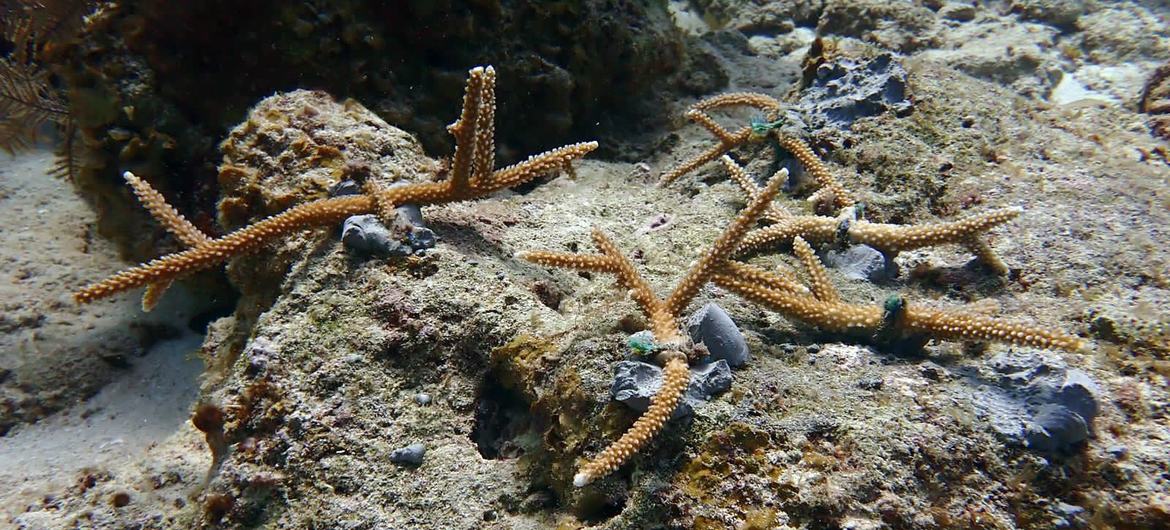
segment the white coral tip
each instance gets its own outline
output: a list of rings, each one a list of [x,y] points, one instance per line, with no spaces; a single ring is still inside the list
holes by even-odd
[[[573,485],[578,488],[586,486],[590,481],[590,477],[586,473],[580,472],[574,476],[573,481]]]

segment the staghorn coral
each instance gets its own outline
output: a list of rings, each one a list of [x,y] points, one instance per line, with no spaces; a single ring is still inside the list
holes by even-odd
[[[177,239],[186,247],[194,247],[209,242],[209,237],[192,224],[172,206],[168,204],[162,195],[145,181],[128,171],[122,176],[132,188],[138,200],[149,212],[153,218],[161,224]],[[141,304],[143,311],[149,312],[155,307],[165,292],[173,282],[173,279],[166,279],[148,285],[143,295]]]
[[[1079,351],[1085,346],[1081,340],[1059,333],[991,318],[974,311],[950,310],[940,311],[910,306],[901,298],[888,300],[884,307],[851,305],[842,302],[827,273],[806,238],[822,242],[844,241],[870,245],[891,257],[899,251],[950,243],[965,245],[979,259],[996,273],[1006,273],[1007,268],[982,237],[983,232],[1018,216],[1021,210],[1017,208],[1004,208],[952,222],[907,226],[880,224],[851,218],[856,210],[849,209],[839,218],[819,216],[785,216],[773,225],[747,234],[734,252],[735,257],[758,252],[784,240],[789,243],[810,276],[810,288],[802,288],[792,279],[745,264],[731,261],[712,279],[716,284],[749,300],[828,331],[867,334],[881,338],[923,338],[995,341],[1046,348]],[[726,156],[724,162],[736,182],[753,201],[761,194],[742,169]]]
[[[876,223],[857,218],[856,209],[847,208],[837,217],[814,215],[792,215],[777,206],[771,206],[763,219],[774,224],[758,229],[746,235],[736,252],[737,257],[761,252],[790,243],[797,237],[817,243],[833,243],[864,244],[879,250],[889,259],[893,259],[899,252],[947,244],[958,244],[964,246],[982,263],[995,273],[1001,275],[1008,273],[1008,268],[987,243],[983,233],[1018,216],[1023,210],[1015,207],[999,209],[954,221],[913,225],[900,225]],[[741,167],[728,156],[724,156],[722,162],[733,180],[751,200],[758,192],[758,187]],[[829,180],[822,189],[835,189],[840,187],[835,181]],[[832,192],[833,197],[849,197],[843,192]]]
[[[652,332],[663,350],[656,359],[664,366],[664,379],[662,388],[652,397],[649,409],[614,443],[580,468],[574,479],[574,486],[581,487],[616,470],[660,431],[677,406],[689,379],[686,360],[689,356],[683,351],[693,349],[676,321],[701,288],[716,275],[748,230],[767,209],[787,177],[787,170],[781,169],[752,200],[678,282],[666,299],[659,299],[630,262],[600,230],[593,229],[593,240],[603,255],[583,255],[542,251],[524,251],[517,254],[518,258],[542,265],[613,274],[651,321]]]
[[[448,179],[440,182],[419,182],[377,190],[374,195],[345,196],[314,201],[296,206],[217,239],[204,241],[184,251],[161,257],[78,290],[73,294],[76,302],[85,303],[141,286],[168,282],[195,271],[207,268],[238,255],[254,252],[269,242],[293,232],[307,228],[333,225],[350,216],[384,211],[388,205],[414,204],[421,206],[476,199],[532,180],[539,176],[565,168],[569,163],[597,148],[596,142],[576,143],[532,156],[525,161],[491,172],[494,161],[494,109],[495,70],[489,66],[470,70],[461,118],[448,128],[457,139],[456,162]]]
[[[781,148],[789,152],[815,180],[825,200],[839,208],[853,205],[855,201],[803,140],[777,130],[785,122],[781,117],[782,103],[768,95],[756,93],[738,92],[714,96],[697,102],[687,111],[686,116],[711,132],[719,140],[717,144],[663,173],[660,177],[660,183],[665,185],[709,162],[724,155],[732,149],[752,141],[771,139]],[[766,121],[754,121],[732,133],[717,123],[705,111],[729,107],[749,107],[764,112]]]
[[[756,136],[752,126],[744,126],[731,133],[717,123],[705,112],[713,109],[740,106],[745,106],[766,112],[770,121],[777,120],[782,103],[771,97],[764,94],[741,92],[718,95],[695,103],[686,113],[686,117],[700,124],[718,139],[719,143],[685,161],[679,165],[663,173],[660,177],[660,183],[665,185],[703,165],[718,158],[732,149],[748,142]]]
[[[1074,352],[1081,351],[1085,345],[1081,340],[1060,332],[993,318],[980,314],[983,308],[940,310],[913,306],[900,297],[891,298],[880,306],[848,304],[840,301],[834,288],[825,284],[827,277],[822,265],[804,241],[798,237],[793,247],[806,249],[804,261],[813,280],[812,296],[776,288],[759,281],[752,281],[731,273],[715,274],[713,283],[750,301],[827,331],[844,333],[886,342],[909,340],[913,343],[921,343],[928,339],[974,341],[990,341]],[[756,269],[751,272],[757,276],[775,276],[767,271]],[[783,278],[775,278],[771,282],[780,282]]]
[[[1000,260],[982,237],[982,233],[1017,216],[1021,211],[1014,208],[996,210],[957,221],[913,226],[882,224],[852,218],[855,214],[846,212],[843,216],[792,215],[777,206],[770,206],[762,219],[774,224],[753,232],[745,238],[738,254],[756,253],[780,244],[789,244],[796,235],[815,243],[844,243],[867,244],[881,251],[891,260],[900,251],[947,244],[961,244],[996,274],[1006,274],[1009,268]],[[769,95],[750,93],[730,93],[712,97],[695,103],[685,115],[707,129],[719,140],[718,144],[663,173],[659,181],[665,185],[719,157],[731,177],[750,199],[758,188],[744,170],[725,153],[750,141],[772,138],[781,149],[790,153],[813,178],[819,189],[810,199],[815,203],[829,204],[835,209],[847,208],[857,204],[856,198],[844,188],[806,143],[779,130],[781,103]],[[732,133],[714,121],[705,111],[733,106],[746,106],[767,112],[767,122],[754,122]]]
[[[887,225],[856,219],[856,201],[833,177],[803,142],[777,134],[771,124],[748,126],[732,134],[716,123],[703,111],[730,105],[747,105],[776,111],[779,104],[767,96],[736,93],[705,100],[693,106],[687,116],[708,129],[721,143],[662,175],[664,184],[720,155],[732,178],[749,198],[749,204],[689,270],[665,301],[656,297],[648,284],[602,232],[594,228],[593,239],[601,255],[530,251],[519,252],[516,257],[542,265],[613,274],[647,316],[656,339],[666,344],[667,351],[656,359],[665,366],[663,386],[653,398],[649,409],[623,436],[580,468],[573,481],[578,488],[616,470],[661,430],[686,386],[684,354],[676,319],[703,286],[709,281],[747,300],[827,331],[858,335],[878,344],[922,346],[927,340],[991,341],[1076,352],[1085,348],[1082,340],[1059,332],[989,317],[978,303],[968,308],[937,310],[910,304],[896,296],[877,306],[844,303],[808,241],[866,243],[891,256],[902,250],[952,243],[964,245],[993,270],[1002,274],[1007,269],[983,238],[982,233],[1019,215],[1018,208],[1005,208],[957,221],[913,226]],[[811,172],[832,205],[843,209],[840,216],[792,215],[773,203],[788,170],[779,170],[761,190],[744,170],[723,152],[761,133],[776,134],[779,145],[791,152]],[[741,255],[760,251],[780,241],[789,242],[811,278],[808,288],[794,279],[733,260]],[[749,230],[759,219],[774,223],[771,227]]]

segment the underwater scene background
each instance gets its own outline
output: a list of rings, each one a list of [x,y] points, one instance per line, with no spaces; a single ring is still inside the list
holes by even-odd
[[[709,0],[206,2],[0,0],[0,353],[0,526],[18,528],[788,528],[1170,528],[1170,250],[1170,2],[1033,1]]]

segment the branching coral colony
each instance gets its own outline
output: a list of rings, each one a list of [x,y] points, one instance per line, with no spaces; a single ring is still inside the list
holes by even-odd
[[[648,443],[661,430],[677,406],[689,382],[689,361],[703,355],[679,326],[680,316],[709,281],[750,301],[827,331],[853,334],[874,342],[919,341],[934,339],[994,341],[1073,351],[1083,348],[1080,340],[1063,334],[989,317],[974,309],[939,310],[920,308],[896,296],[877,306],[843,303],[809,243],[847,242],[869,244],[891,257],[899,251],[943,244],[962,244],[996,273],[1007,270],[982,237],[986,231],[1019,215],[1019,209],[998,210],[953,222],[908,226],[872,223],[856,218],[856,202],[803,142],[778,131],[780,102],[760,94],[736,93],[711,98],[695,105],[687,115],[716,135],[720,143],[662,176],[666,183],[718,157],[748,197],[748,205],[685,274],[665,299],[659,298],[629,260],[605,234],[595,228],[592,237],[601,254],[587,255],[530,250],[516,256],[536,264],[613,274],[648,317],[657,348],[656,362],[664,366],[664,381],[646,412],[615,442],[581,467],[573,482],[579,488],[614,471]],[[209,238],[187,221],[146,183],[129,172],[125,176],[142,203],[188,249],[124,271],[74,293],[76,301],[84,303],[145,285],[144,308],[149,309],[174,279],[259,248],[296,230],[335,225],[348,216],[370,213],[383,214],[402,204],[430,205],[474,199],[527,182],[540,175],[562,169],[597,146],[595,142],[573,144],[537,155],[518,164],[494,171],[494,71],[491,67],[471,69],[460,119],[448,128],[458,143],[447,181],[414,183],[391,188],[367,184],[362,195],[325,199],[300,205],[217,239]],[[773,203],[789,173],[781,168],[762,189],[725,153],[734,147],[762,137],[772,137],[803,165],[821,187],[816,197],[842,210],[837,217],[791,214]],[[808,271],[811,285],[734,259],[788,244]],[[731,134],[720,126],[704,111],[735,105],[747,105],[767,112],[770,122],[751,124]],[[760,220],[771,225],[755,229]]]
[[[1019,215],[1018,209],[1002,209],[955,222],[913,226],[885,225],[856,219],[856,202],[801,140],[778,133],[780,103],[767,95],[736,93],[706,99],[694,105],[687,115],[713,133],[720,143],[662,175],[666,183],[720,156],[733,180],[742,187],[750,202],[706,253],[695,263],[665,301],[658,299],[632,265],[598,229],[592,236],[602,255],[585,255],[536,251],[520,252],[518,257],[537,264],[613,274],[648,317],[656,340],[662,348],[655,361],[664,365],[664,381],[647,411],[614,443],[580,468],[573,481],[578,488],[617,469],[659,432],[676,407],[688,383],[687,353],[695,351],[679,327],[678,318],[708,280],[740,297],[829,332],[850,334],[878,343],[921,344],[930,339],[993,341],[1078,352],[1083,346],[1079,339],[1059,333],[989,317],[974,308],[938,310],[914,306],[894,296],[881,305],[857,305],[843,302],[808,241],[866,243],[893,257],[898,251],[950,243],[963,244],[994,272],[1002,273],[1007,270],[982,237],[984,232]],[[779,145],[793,154],[820,186],[820,198],[843,210],[840,216],[793,215],[772,203],[788,173],[781,168],[761,190],[738,164],[723,154],[737,146],[766,135],[774,135]],[[732,259],[778,245],[789,244],[808,272],[809,284]],[[742,104],[766,111],[770,122],[751,124],[731,133],[716,123],[705,110]],[[770,222],[771,226],[752,230],[758,220]]]
[[[542,175],[568,168],[571,162],[595,149],[597,142],[576,143],[535,155],[520,163],[493,171],[494,159],[495,70],[489,66],[470,70],[460,118],[447,128],[457,141],[449,178],[439,182],[417,182],[394,187],[366,186],[364,194],[318,200],[296,206],[217,239],[209,239],[183,218],[143,181],[130,174],[126,177],[143,203],[158,220],[188,248],[121,272],[74,292],[76,302],[86,303],[134,288],[147,286],[142,307],[149,310],[172,281],[186,274],[211,267],[232,257],[256,251],[267,243],[299,230],[325,226],[334,226],[350,216],[373,213],[381,215],[400,205],[411,204],[423,206],[477,199],[530,181]]]

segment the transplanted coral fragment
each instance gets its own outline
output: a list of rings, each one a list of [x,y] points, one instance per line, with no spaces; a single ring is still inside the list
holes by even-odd
[[[408,204],[419,206],[450,203],[481,198],[567,168],[570,163],[595,149],[596,141],[568,145],[532,156],[525,161],[494,171],[495,155],[494,132],[495,92],[495,70],[489,66],[473,68],[469,73],[461,117],[448,128],[457,143],[452,170],[448,179],[440,182],[416,182],[394,187],[364,186],[363,194],[322,199],[300,204],[219,238],[201,242],[182,252],[168,255],[119,273],[73,293],[76,302],[85,303],[138,287],[166,283],[193,272],[212,267],[232,257],[257,251],[273,241],[299,231],[322,226],[334,226],[350,216],[391,211],[395,207]]]

